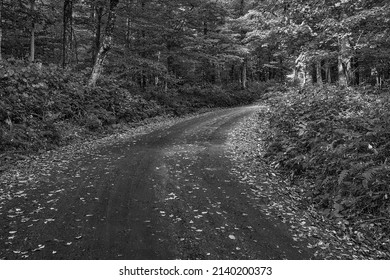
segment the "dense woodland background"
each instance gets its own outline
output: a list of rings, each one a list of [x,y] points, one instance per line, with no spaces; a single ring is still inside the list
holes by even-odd
[[[326,217],[335,219],[346,236],[375,243],[389,250],[389,220],[390,208],[388,187],[390,180],[390,105],[388,89],[390,78],[390,4],[388,0],[144,0],[63,0],[0,0],[0,161],[9,163],[17,153],[21,158],[26,153],[45,150],[69,143],[89,133],[114,131],[123,123],[132,123],[162,115],[181,115],[204,108],[233,106],[250,103],[261,98],[269,105],[269,112],[259,115],[259,126],[268,128],[265,138],[268,162],[290,174],[291,182],[299,185],[312,205]]]
[[[110,48],[105,74],[143,89],[151,87],[168,89],[178,83],[204,84],[209,83],[219,85],[239,83],[243,89],[250,83],[277,79],[282,83],[294,68],[296,77],[303,83],[338,83],[343,86],[369,83],[383,85],[389,77],[388,51],[389,11],[387,0],[364,0],[359,1],[337,0],[292,1],[216,0],[180,0],[176,1],[128,0],[117,1],[79,0],[60,1],[40,0],[23,0],[13,1],[1,0],[1,59],[6,60],[11,58],[38,63],[59,65],[81,71],[93,66],[100,51],[99,58],[103,58]]]

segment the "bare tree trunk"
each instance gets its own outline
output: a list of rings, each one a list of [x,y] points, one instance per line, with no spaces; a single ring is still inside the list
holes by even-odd
[[[156,88],[159,84],[159,77],[158,73],[155,77],[155,86]],[[157,55],[157,59],[158,63],[160,63],[161,57],[161,51],[158,51]]]
[[[321,70],[321,60],[319,60],[318,62],[317,60],[316,66],[316,70],[317,84],[319,85],[323,85],[322,75]]]
[[[298,81],[299,81],[300,86],[303,87],[308,83],[309,77],[309,73],[306,59],[306,55],[303,53],[301,53],[295,62],[295,66],[296,72],[294,76],[296,76]]]
[[[217,62],[215,66],[216,76],[216,81],[217,85],[222,85],[221,69],[221,64]]]
[[[78,45],[79,47],[77,39],[75,32],[75,31],[73,28],[72,35],[73,33],[72,38],[73,42],[72,47],[72,56],[74,60],[73,62],[77,64],[79,63],[79,60]]]
[[[146,72],[145,70],[141,70],[141,87],[144,91],[145,90],[147,82],[146,81]],[[142,28],[141,31],[142,45],[145,46],[145,41],[146,33],[145,29]],[[143,16],[145,13],[146,0],[140,0],[141,2],[141,9]],[[144,46],[143,50],[144,49],[142,52],[141,50],[141,56],[142,58],[146,58],[146,53],[144,50],[146,49]]]
[[[357,69],[358,67],[357,76],[357,84],[360,85],[364,84],[365,82],[365,71],[363,59],[359,58],[357,60]]]
[[[99,77],[100,77],[107,54],[112,47],[113,33],[115,27],[116,15],[116,7],[120,0],[110,0],[110,3],[106,28],[105,33],[104,39],[97,55],[94,65],[89,83],[89,86],[94,87]]]
[[[330,84],[331,84],[332,80],[331,79],[331,74],[330,63],[329,59],[326,59],[325,63],[324,67],[325,66],[326,82]]]
[[[310,69],[312,65],[311,64],[309,65],[306,63],[304,67],[304,85],[311,85],[313,83],[313,79],[310,72],[311,72]]]
[[[34,62],[35,60],[35,0],[30,0],[30,4],[31,22],[31,32],[30,51],[30,62]]]
[[[245,0],[240,0],[240,14],[241,16],[245,14]]]
[[[73,0],[64,0],[63,15],[63,37],[62,64],[63,68],[65,68],[67,64],[71,63],[72,59],[71,60],[73,49]]]
[[[280,72],[279,70],[280,77],[280,81],[282,84],[285,80],[285,76],[283,66],[283,60],[281,56],[279,59],[279,64],[280,70],[279,68]]]
[[[131,21],[130,12],[133,5],[133,0],[127,0],[126,5],[127,18],[126,19],[126,48],[129,49],[130,49],[131,41],[131,27],[132,23]]]
[[[339,49],[338,63],[339,85],[342,86],[349,86],[351,81],[352,73],[351,61],[350,48],[350,44],[347,36],[343,36],[343,37],[339,39],[340,51]]]
[[[95,5],[94,1],[91,1],[90,6],[90,22],[93,27],[94,30],[95,28]],[[91,44],[91,58],[92,64],[94,63],[95,59],[95,52],[94,37]]]
[[[240,83],[242,89],[246,89],[247,87],[247,70],[248,60],[247,55],[245,55],[241,67]],[[244,16],[245,14],[245,0],[241,0],[240,3],[240,10],[239,12],[240,16]],[[245,36],[246,36],[246,32],[242,30],[241,33],[241,41],[244,40]]]
[[[298,85],[299,83],[299,72],[297,68],[295,67],[294,66],[292,77],[293,77],[293,81],[292,79],[294,85]]]
[[[95,7],[95,35],[93,43],[93,51],[92,58],[94,62],[96,59],[96,57],[100,49],[101,39],[101,32],[102,22],[103,12],[104,8],[101,6],[97,6],[99,7]]]
[[[346,74],[344,70],[343,64],[343,60],[341,56],[342,55],[339,55],[338,60],[338,72],[339,82],[339,86],[344,86],[344,87],[348,86],[347,78]]]
[[[245,58],[242,64],[242,68],[241,71],[242,69],[241,78],[241,87],[243,90],[247,88],[247,59]]]
[[[366,81],[366,75],[363,61],[361,60],[359,60],[359,85],[361,85],[365,83]]]
[[[235,70],[235,66],[233,63],[229,72],[230,80],[231,82],[235,82],[235,74],[234,76]]]
[[[2,16],[3,4],[3,0],[0,0],[0,62],[2,59]]]

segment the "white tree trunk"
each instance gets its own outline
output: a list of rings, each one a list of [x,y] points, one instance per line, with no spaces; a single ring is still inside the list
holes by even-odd
[[[102,44],[97,55],[90,79],[88,84],[90,87],[94,87],[102,72],[105,60],[108,52],[112,48],[113,33],[115,25],[116,17],[116,13],[115,9],[119,1],[120,0],[110,0],[110,5],[105,34]]]
[[[339,39],[340,51],[339,49],[338,63],[339,85],[341,86],[345,86],[345,87],[349,86],[352,78],[352,69],[351,65],[350,44],[347,36],[343,36],[343,37]]]
[[[303,87],[307,84],[310,83],[309,66],[308,68],[306,56],[304,53],[301,53],[297,59],[296,58],[295,72],[294,76],[296,76],[298,80],[301,87]]]

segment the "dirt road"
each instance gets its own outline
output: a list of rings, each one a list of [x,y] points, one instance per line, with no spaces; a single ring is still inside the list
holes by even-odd
[[[59,159],[57,165],[50,167],[50,172],[31,183],[27,180],[17,186],[3,186],[0,201],[1,236],[0,258],[11,259],[228,259],[309,259],[310,254],[293,241],[285,226],[268,218],[256,208],[250,200],[249,187],[238,180],[232,171],[234,167],[227,154],[226,143],[228,132],[236,127],[243,118],[256,112],[257,106],[215,111],[180,122],[169,128],[159,129],[147,134],[135,136],[123,141],[114,141],[94,151],[66,161]]]

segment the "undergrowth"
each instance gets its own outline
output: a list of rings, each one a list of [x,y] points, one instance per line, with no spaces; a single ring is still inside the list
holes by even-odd
[[[91,88],[86,86],[90,72],[65,70],[54,65],[46,66],[15,60],[9,60],[0,62],[0,166],[18,156],[46,150],[70,143],[77,138],[90,133],[97,134],[110,131],[121,124],[136,123],[152,117],[168,115],[178,116],[193,112],[203,108],[208,108],[234,106],[252,102],[260,96],[256,92],[227,90],[213,85],[183,85],[170,88],[166,93],[164,89],[148,88],[142,90],[135,87],[122,87],[117,84],[124,84],[114,78],[103,77],[97,87]]]
[[[367,239],[373,242],[386,238],[390,232],[389,216],[390,212],[390,195],[389,191],[390,181],[390,98],[388,94],[378,95],[367,94],[363,91],[348,89],[341,89],[334,87],[325,87],[319,88],[309,87],[303,90],[292,90],[285,94],[280,92],[269,98],[270,110],[266,114],[269,127],[269,133],[265,141],[267,147],[265,157],[276,166],[289,173],[294,183],[304,187],[309,203],[315,206],[324,216],[337,222],[358,239]]]

